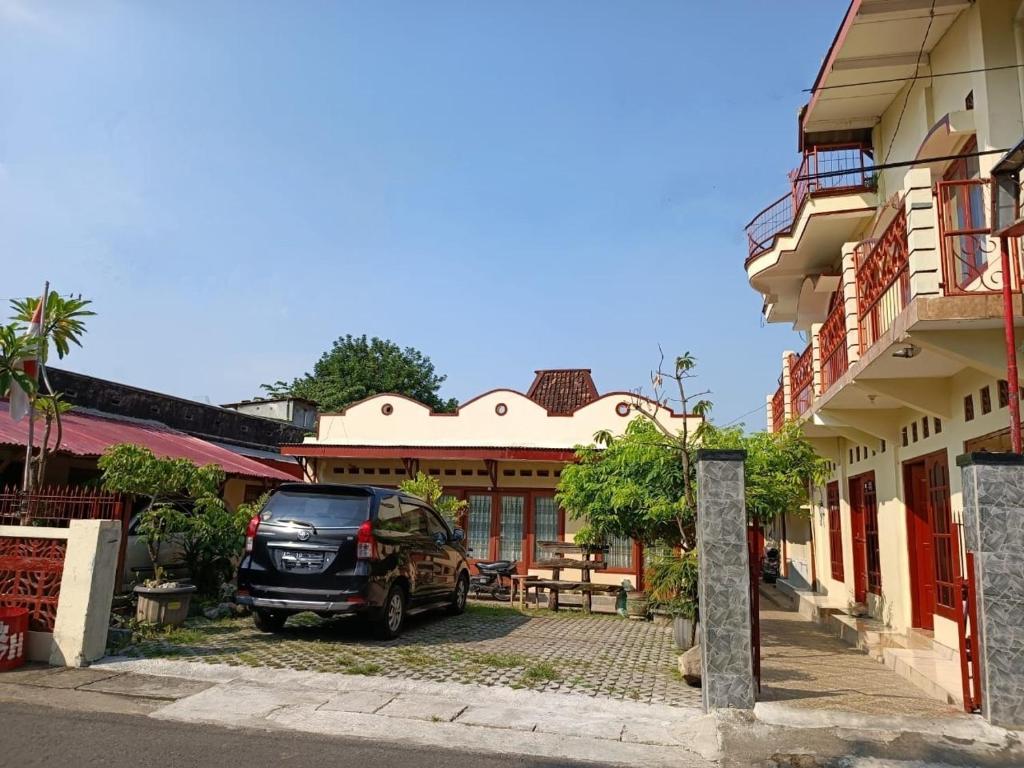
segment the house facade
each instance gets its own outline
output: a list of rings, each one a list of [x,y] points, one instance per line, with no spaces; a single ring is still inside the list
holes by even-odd
[[[466,500],[469,506],[462,520],[472,558],[483,560],[508,559],[518,561],[520,572],[527,573],[539,558],[537,541],[570,540],[581,525],[558,507],[555,495],[563,467],[575,459],[575,446],[593,444],[595,433],[604,430],[620,435],[636,413],[632,406],[638,396],[627,392],[599,393],[588,369],[538,371],[527,393],[509,389],[494,389],[470,400],[451,413],[437,413],[421,403],[399,395],[381,394],[351,405],[342,412],[320,414],[316,435],[299,444],[283,446],[282,453],[300,457],[306,465],[309,479],[322,482],[354,483],[393,487],[420,471],[437,478],[449,495]],[[607,570],[594,574],[594,580],[613,584],[627,578],[635,585],[642,581],[643,549],[637,541],[611,541]],[[700,423],[697,417],[686,417],[662,407],[657,415],[662,425],[681,431],[684,418],[691,418],[691,428]]]
[[[1024,134],[1024,4],[1017,0],[958,2],[854,0],[826,55],[809,100],[799,114],[799,165],[788,177],[785,194],[756,215],[747,227],[746,273],[751,286],[761,295],[767,321],[789,324],[804,337],[798,349],[783,352],[778,384],[766,400],[769,429],[794,419],[832,469],[828,481],[814,491],[809,517],[794,514],[781,521],[786,583],[814,606],[843,614],[867,612],[888,635],[880,653],[890,665],[911,664],[931,675],[936,695],[962,701],[958,668],[963,649],[965,556],[961,534],[961,480],[955,457],[970,451],[1010,451],[1021,382],[1008,374],[1007,351],[1022,334],[1020,243],[1010,239],[1005,250],[993,232],[991,171]],[[864,628],[851,621],[851,633]]]

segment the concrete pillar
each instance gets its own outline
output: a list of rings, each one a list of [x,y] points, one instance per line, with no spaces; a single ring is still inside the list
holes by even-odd
[[[962,471],[965,545],[974,555],[974,573],[969,575],[975,585],[978,625],[976,635],[980,636],[980,676],[982,692],[982,714],[993,725],[1014,729],[1024,729],[1024,457],[1017,454],[974,453],[958,457],[957,462]]]
[[[751,640],[750,581],[744,475],[745,451],[704,450],[697,451],[697,530],[699,561],[699,618],[701,629],[702,700],[705,712],[730,708],[751,709],[755,703]]]
[[[931,171],[927,168],[913,168],[904,175],[904,207],[907,221],[908,267],[911,300],[918,296],[935,296],[943,293],[940,284],[942,280],[938,244],[938,224],[935,201],[932,189]]]
[[[766,398],[766,416],[767,432],[773,432],[777,429],[774,423],[773,402],[773,395],[768,395]]]
[[[117,561],[121,529],[121,521],[101,520],[72,520],[67,531],[67,546],[62,574],[59,604],[54,626],[50,665],[82,667],[103,656],[106,646],[113,592],[117,575]]]
[[[822,363],[820,343],[820,332],[822,325],[821,323],[815,323],[811,325],[810,331],[812,355],[812,402],[819,397],[823,393],[822,382]]]
[[[846,318],[846,330],[848,363],[852,366],[859,358],[860,353],[858,296],[856,280],[856,258],[855,253],[858,243],[849,241],[842,246],[842,284]]]
[[[794,417],[793,402],[793,394],[791,379],[791,373],[792,361],[796,357],[796,353],[792,351],[785,351],[782,356],[782,381],[784,400],[784,412],[786,420]]]

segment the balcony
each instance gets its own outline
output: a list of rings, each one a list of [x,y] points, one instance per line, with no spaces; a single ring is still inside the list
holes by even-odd
[[[846,323],[846,305],[841,288],[835,295],[828,315],[818,334],[821,357],[821,392],[827,392],[849,368],[848,339],[848,331]]]
[[[906,211],[902,207],[879,238],[862,242],[855,251],[860,350],[861,354],[892,326],[893,321],[909,303],[910,291]]]
[[[809,344],[802,354],[792,359],[790,365],[790,379],[792,391],[792,409],[794,418],[801,416],[809,410],[814,400],[813,379],[813,345]]]
[[[784,383],[780,381],[778,387],[771,400],[771,423],[772,431],[776,432],[780,431],[787,417],[785,406],[785,398]]]
[[[748,250],[745,267],[751,286],[765,297],[765,316],[768,321],[793,323],[798,330],[808,330],[811,324],[822,320],[827,307],[819,305],[820,292],[806,290],[806,278],[835,278],[839,272],[842,246],[854,239],[876,212],[878,204],[872,155],[869,147],[858,144],[814,148],[806,152],[800,167],[791,173],[788,193],[759,213],[745,228]]]
[[[800,166],[790,173],[790,191],[756,215],[746,226],[748,245],[748,263],[758,256],[772,249],[778,238],[792,234],[793,226],[805,202],[812,196],[828,194],[836,195],[874,190],[873,162],[870,148],[860,145],[843,145],[831,147],[816,147],[806,152]]]

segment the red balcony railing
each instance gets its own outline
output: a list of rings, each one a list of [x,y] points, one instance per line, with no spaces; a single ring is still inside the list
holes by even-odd
[[[958,179],[938,182],[936,192],[939,208],[939,226],[944,295],[957,295],[1001,292],[1004,278],[1002,273],[998,238],[991,237],[991,182],[987,179]],[[1011,285],[1015,287],[1020,284],[1019,274],[1010,274]],[[1010,260],[1017,270],[1017,258]]]
[[[834,294],[830,311],[819,332],[819,345],[821,357],[821,391],[824,392],[831,388],[835,383],[848,369],[848,358],[845,303],[842,288]]]
[[[790,373],[792,408],[794,416],[802,415],[809,409],[813,401],[813,364],[812,345],[809,344],[802,354],[791,361]]]
[[[836,194],[869,190],[874,188],[873,162],[870,148],[859,144],[818,147],[805,151],[801,165],[790,174],[790,191],[757,214],[745,228],[748,240],[748,261],[770,249],[778,237],[790,233],[794,221],[800,209],[809,196],[821,193]]]
[[[862,353],[890,328],[895,319],[909,303],[909,283],[907,225],[905,211],[902,207],[878,240],[862,242],[855,252],[858,299],[858,317],[860,348]]]
[[[773,431],[778,432],[781,428],[786,420],[785,405],[784,388],[781,382],[772,398],[771,404],[772,412],[772,423]]]

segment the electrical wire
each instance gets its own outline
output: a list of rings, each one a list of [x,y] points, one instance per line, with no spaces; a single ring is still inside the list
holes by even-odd
[[[931,0],[931,5],[929,13],[929,19],[927,27],[921,43],[916,61],[914,75],[907,87],[907,91],[897,122],[887,149],[883,164],[888,163],[889,157],[895,144],[899,131],[914,85],[919,78],[920,70],[920,64],[935,17],[935,10],[936,0]]]
[[[907,167],[938,162],[942,162],[964,158],[985,156],[995,154],[1005,155],[1011,148],[997,149],[930,157],[918,158],[913,160],[879,164],[864,167],[864,172],[871,172],[901,167]],[[796,182],[850,175],[853,171],[848,168],[823,172],[794,177],[791,181]]]
[[[735,424],[745,418],[759,411],[763,411],[766,405],[762,404],[755,408],[720,426],[720,428],[726,428]]]
[[[934,73],[923,75],[921,79],[928,79],[998,71],[1012,69],[1024,68],[1024,64],[1010,64],[998,66],[985,67],[941,73]],[[814,88],[807,88],[801,90],[805,93],[812,93],[820,91],[901,82],[907,81],[906,77],[891,78],[860,82],[839,84]]]

